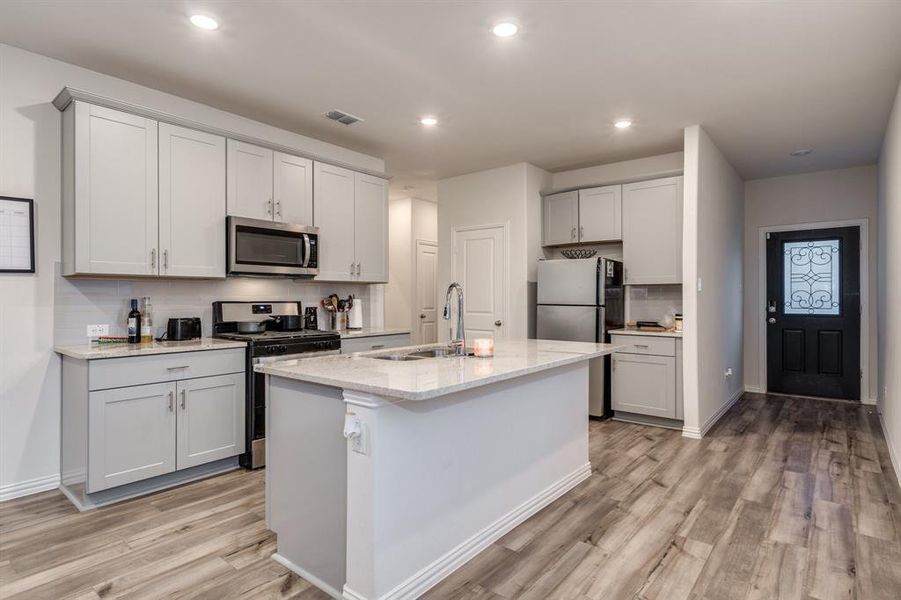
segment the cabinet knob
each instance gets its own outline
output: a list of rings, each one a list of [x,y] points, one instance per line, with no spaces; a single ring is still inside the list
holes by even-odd
[[[502,321],[500,320],[496,320],[494,323],[494,325],[498,327],[502,326]]]

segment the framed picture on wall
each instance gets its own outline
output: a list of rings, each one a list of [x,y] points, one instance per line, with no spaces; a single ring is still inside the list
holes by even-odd
[[[32,199],[28,199],[0,196],[0,273],[35,273],[34,238],[34,203]]]

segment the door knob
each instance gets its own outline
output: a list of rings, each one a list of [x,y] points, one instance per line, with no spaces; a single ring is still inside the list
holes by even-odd
[[[424,319],[426,318],[426,314],[420,314],[419,317],[420,319]]]
[[[776,319],[773,317],[769,317],[766,321],[770,324],[774,324],[776,323]]]
[[[494,323],[494,325],[498,327],[502,326],[502,321],[500,320],[496,320]]]

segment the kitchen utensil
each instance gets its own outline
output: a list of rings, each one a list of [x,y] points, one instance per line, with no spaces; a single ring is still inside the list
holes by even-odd
[[[593,257],[597,253],[597,249],[573,248],[561,249],[561,253],[565,258],[572,259],[584,259]]]
[[[270,323],[274,325],[276,330],[281,331],[297,331],[303,329],[303,317],[300,315],[272,315],[270,318]]]

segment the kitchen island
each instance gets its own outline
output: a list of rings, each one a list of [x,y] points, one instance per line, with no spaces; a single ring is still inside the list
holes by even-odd
[[[511,529],[590,476],[588,454],[588,362],[614,352],[615,345],[541,340],[498,341],[493,358],[459,357],[421,357],[439,346],[434,345],[270,363],[256,368],[268,375],[267,438],[267,523],[278,535],[277,551],[273,558],[336,598],[363,599],[416,598]]]

